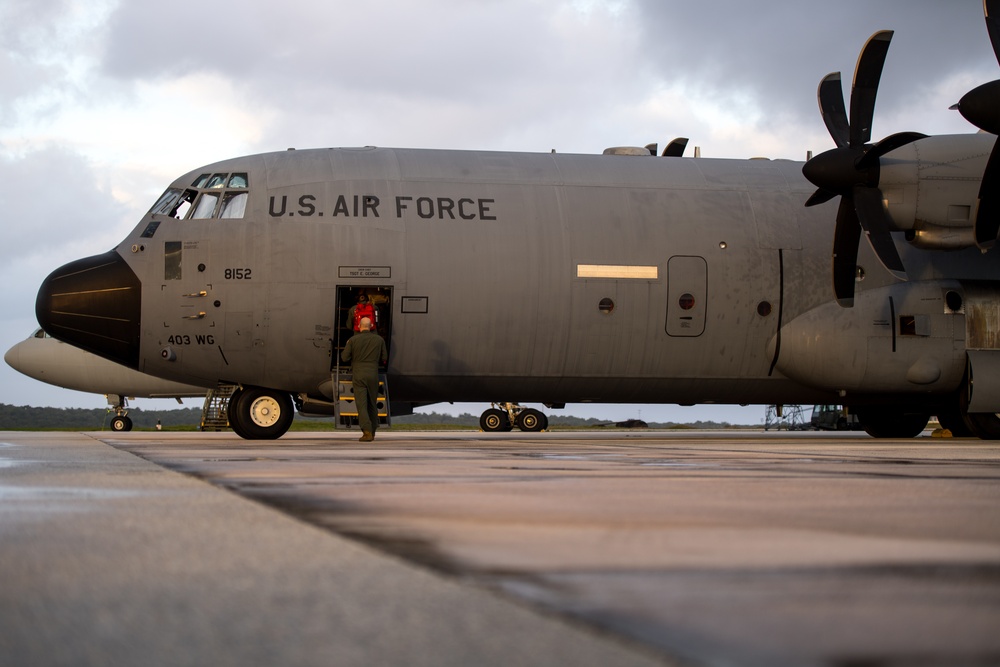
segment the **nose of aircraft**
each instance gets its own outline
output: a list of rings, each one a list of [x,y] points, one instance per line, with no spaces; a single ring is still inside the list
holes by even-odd
[[[40,339],[33,336],[12,346],[4,355],[4,360],[10,367],[27,376],[45,382],[49,382],[48,376],[49,368],[58,363],[51,355],[52,349],[47,343],[60,344],[52,339]]]
[[[36,316],[43,329],[54,337],[103,357],[132,368],[138,369],[141,307],[141,284],[136,275],[116,251],[74,261],[52,272],[41,285],[36,301]]]
[[[20,342],[11,347],[4,355],[4,359],[8,366],[23,373],[21,361],[20,348],[19,350]]]

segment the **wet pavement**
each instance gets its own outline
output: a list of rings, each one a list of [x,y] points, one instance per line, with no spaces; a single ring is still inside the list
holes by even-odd
[[[184,513],[174,496],[158,494],[150,479],[165,478],[208,497],[211,491],[295,527],[330,546],[384,560],[423,580],[523,613],[538,634],[553,624],[569,634],[530,658],[537,664],[563,664],[581,636],[603,649],[622,652],[603,664],[648,660],[687,665],[806,665],[857,666],[1000,665],[1000,445],[969,439],[876,440],[855,435],[672,432],[436,433],[380,433],[376,443],[357,443],[357,433],[290,434],[275,442],[247,442],[228,434],[89,434],[109,458],[143,469],[142,474],[106,492],[154,495],[163,511]],[[34,444],[7,432],[8,449],[0,448],[0,501],[61,488],[38,477],[41,487],[11,483],[13,471],[29,468]],[[518,629],[489,625],[456,628],[450,640],[512,647],[506,664],[528,664]],[[433,601],[418,593],[395,601],[401,620],[447,624]],[[248,528],[253,551],[288,553],[282,531]],[[216,552],[216,567],[239,571],[245,552]],[[243,527],[194,504],[191,511],[232,531]],[[0,512],[0,537],[24,515],[23,510]],[[11,551],[0,538],[0,573],[8,578]],[[480,665],[494,660],[486,646],[470,649]],[[90,503],[128,505],[137,501],[126,495]],[[78,484],[65,487],[59,501],[71,506]],[[354,564],[327,566],[346,577]],[[246,606],[249,618],[264,615],[258,607]],[[346,635],[367,631],[359,620]],[[365,609],[373,603],[362,596],[354,602]],[[284,624],[280,607],[270,621]],[[184,573],[183,558],[169,566]],[[322,555],[310,566],[324,571]],[[375,606],[386,602],[372,589]]]

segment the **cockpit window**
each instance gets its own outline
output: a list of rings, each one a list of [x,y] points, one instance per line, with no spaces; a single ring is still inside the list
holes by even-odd
[[[202,193],[199,198],[190,217],[193,219],[203,219],[212,218],[219,198],[218,194],[210,193]]]
[[[178,218],[183,218],[186,214],[198,192],[191,190],[181,190],[177,188],[168,188],[152,207],[150,213],[156,215],[163,215]]]
[[[157,201],[150,210],[150,213],[154,214],[169,215],[182,193],[181,189],[169,188]]]
[[[219,217],[224,219],[237,218],[243,218],[248,197],[248,192],[227,192],[224,198]]]
[[[193,182],[189,189],[169,188],[156,202],[150,210],[150,214],[168,216],[180,219],[239,219],[245,216],[249,193],[249,181],[247,172],[231,173],[201,174]]]
[[[176,208],[173,212],[173,217],[181,219],[185,218],[190,210],[193,203],[197,195],[196,191],[190,189],[185,190]]]

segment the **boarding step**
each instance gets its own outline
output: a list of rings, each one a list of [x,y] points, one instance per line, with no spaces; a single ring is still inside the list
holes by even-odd
[[[335,371],[333,375],[335,392],[334,400],[335,406],[335,424],[337,428],[357,426],[358,422],[358,413],[354,393],[351,374],[349,373]],[[378,405],[379,424],[385,426],[391,425],[387,376],[383,373],[379,374]]]
[[[238,385],[224,384],[219,384],[216,388],[208,391],[203,408],[200,431],[221,431],[229,429],[228,410],[229,402]]]

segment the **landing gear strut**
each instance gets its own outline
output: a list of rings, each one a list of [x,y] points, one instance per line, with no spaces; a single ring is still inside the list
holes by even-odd
[[[547,429],[548,425],[548,420],[545,414],[533,408],[525,408],[514,402],[493,402],[490,409],[483,412],[480,418],[480,425],[483,431],[490,432],[510,432],[515,426],[522,431],[529,432],[535,432]]]
[[[128,416],[127,401],[126,396],[109,394],[107,397],[110,406],[113,406],[115,414],[110,423],[110,427],[113,431],[120,432],[124,432],[131,431],[133,427],[133,422]]]

